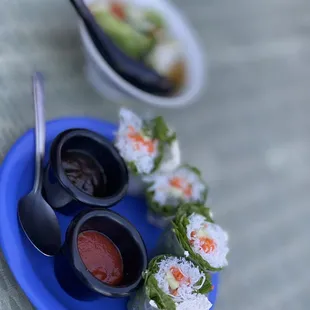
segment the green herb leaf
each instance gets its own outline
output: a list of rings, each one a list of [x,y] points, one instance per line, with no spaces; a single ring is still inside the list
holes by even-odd
[[[160,255],[151,260],[145,280],[145,288],[147,297],[151,300],[154,300],[159,308],[164,310],[171,309],[176,309],[175,303],[172,298],[163,292],[158,286],[157,280],[156,280],[154,275],[158,272],[159,268],[158,264],[163,260],[175,255],[167,255]],[[194,293],[206,294],[212,290],[212,286],[210,274],[202,270],[200,266],[196,266],[200,269],[200,272],[204,273],[205,279],[203,286],[198,290]],[[202,278],[195,284],[199,285],[202,284],[203,278]],[[189,261],[186,257],[185,259]]]
[[[170,310],[175,310],[176,308],[175,302],[174,302],[172,298],[165,293],[159,288],[157,280],[156,280],[154,275],[158,272],[159,268],[158,264],[162,260],[169,256],[165,255],[160,255],[151,260],[149,264],[148,270],[146,274],[145,283],[145,288],[146,294],[149,299],[150,300],[154,300],[157,305],[159,309],[163,310],[172,309]]]
[[[138,173],[139,175],[138,170],[134,162],[127,162],[128,169],[135,175],[138,175]]]
[[[162,206],[154,200],[154,196],[155,192],[153,191],[146,190],[146,193],[145,193],[147,204],[151,211],[158,215],[165,217],[169,217],[175,215],[177,211],[177,206],[167,205]]]
[[[162,116],[158,116],[151,121],[153,126],[154,133],[154,137],[160,140],[161,141],[166,141],[168,138],[169,129],[167,125]]]
[[[214,223],[214,222],[210,214],[210,208],[206,207],[204,204],[196,203],[186,203],[182,205],[179,208],[174,221],[173,222],[177,225],[182,222],[186,221],[185,225],[189,224],[188,217],[194,213],[199,214],[205,217],[208,222]]]
[[[203,285],[198,291],[197,289],[197,293],[204,294],[206,294],[212,291],[213,287],[211,279],[211,275],[207,272],[201,269],[201,266],[200,269],[204,274],[205,276],[205,280]],[[203,279],[200,279],[197,283],[198,287],[201,283],[202,284]]]
[[[201,177],[201,171],[197,168],[188,164],[185,164],[181,166],[184,167],[192,171],[193,172],[197,175]]]
[[[157,139],[162,142],[169,143],[169,144],[174,140],[176,139],[176,135],[174,131],[170,130],[167,124],[162,116],[157,116],[159,117],[154,118],[148,122],[148,127],[152,128],[153,136],[154,139]]]
[[[170,130],[167,125],[163,118],[164,117],[159,116],[155,118],[148,121],[144,121],[142,129],[142,134],[147,137],[153,140],[158,140],[158,154],[154,161],[154,166],[151,172],[152,174],[159,169],[162,162],[164,158],[165,153],[165,149],[168,145],[170,146],[172,142],[176,140],[176,133]]]

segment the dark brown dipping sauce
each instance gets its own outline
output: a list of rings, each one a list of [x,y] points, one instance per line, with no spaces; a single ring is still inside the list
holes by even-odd
[[[90,155],[86,153],[76,150],[72,150],[65,152],[62,156],[62,166],[68,179],[72,182],[73,185],[83,192],[89,195],[97,197],[104,197],[106,189],[106,176],[100,164]]]

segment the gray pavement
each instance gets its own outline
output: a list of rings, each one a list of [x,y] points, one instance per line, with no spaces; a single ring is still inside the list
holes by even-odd
[[[216,310],[308,310],[310,302],[310,274],[308,264],[310,260],[310,210],[309,206],[310,194],[310,69],[310,2],[306,0],[221,0],[200,0],[194,1],[174,0],[185,12],[201,37],[207,54],[209,75],[208,86],[201,101],[189,109],[175,110],[157,110],[153,113],[163,113],[176,128],[179,134],[185,159],[201,168],[210,186],[210,199],[217,221],[229,231],[231,238],[230,266],[223,272]],[[83,62],[77,30],[75,14],[66,1],[30,0],[0,0],[0,148],[2,157],[16,138],[33,124],[29,78],[34,69],[41,69],[47,76],[47,115],[49,119],[67,115],[91,115],[115,121],[119,106],[106,101],[99,97],[86,82],[83,73]],[[33,309],[17,286],[1,256],[0,267],[0,309]],[[131,108],[145,111],[145,106],[134,104]]]

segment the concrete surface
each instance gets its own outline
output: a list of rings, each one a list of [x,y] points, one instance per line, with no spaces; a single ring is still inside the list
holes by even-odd
[[[195,1],[175,0],[176,4],[182,8],[198,31],[208,56],[209,82],[202,100],[189,109],[176,110],[157,110],[153,113],[163,113],[176,128],[180,137],[185,159],[201,168],[210,186],[210,199],[217,221],[229,231],[231,238],[230,266],[223,272],[216,310],[308,310],[310,302],[310,273],[307,265],[310,260],[310,210],[309,206],[310,194],[310,87],[310,2],[306,0],[221,0],[199,0]],[[83,61],[76,26],[75,14],[66,1],[30,0],[0,0],[0,147],[3,156],[17,137],[33,124],[31,101],[30,75],[34,69],[41,69],[47,76],[47,116],[51,118],[67,115],[91,115],[115,121],[119,106],[102,100],[86,82],[83,73]],[[0,309],[32,309],[31,305],[18,288],[2,257],[0,267]],[[137,110],[147,108],[137,104],[131,107]]]

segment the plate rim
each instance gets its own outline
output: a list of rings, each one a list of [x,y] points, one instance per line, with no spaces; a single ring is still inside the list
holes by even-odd
[[[10,248],[4,240],[2,232],[5,228],[6,224],[0,223],[0,245],[5,260],[13,276],[19,287],[27,297],[32,305],[33,306],[41,310],[50,310],[55,307],[58,310],[68,310],[65,305],[58,300],[46,287],[42,285],[42,290],[39,297],[35,294],[34,290],[25,276],[22,275],[22,271],[23,267],[20,260],[12,259],[9,248]],[[20,144],[34,136],[34,128],[30,128],[18,137],[15,142],[14,141],[6,154],[0,166],[0,206],[3,206],[4,204],[4,195],[2,194],[5,188],[2,180],[6,173],[6,171],[13,165],[9,162],[12,161],[12,156],[16,151]],[[62,117],[46,121],[46,131],[51,126],[57,126],[57,124],[65,122],[68,124],[74,122],[86,122],[97,123],[99,125],[107,127],[107,130],[114,132],[117,127],[114,123],[101,119],[93,117],[74,116],[72,117]],[[217,273],[212,275],[215,289],[211,293],[213,297],[213,305],[211,309],[214,310],[215,305],[217,298],[217,294],[219,282],[219,274]],[[5,208],[0,207],[0,219],[1,218]],[[14,237],[15,235],[11,232]],[[70,125],[71,128],[74,128]]]

